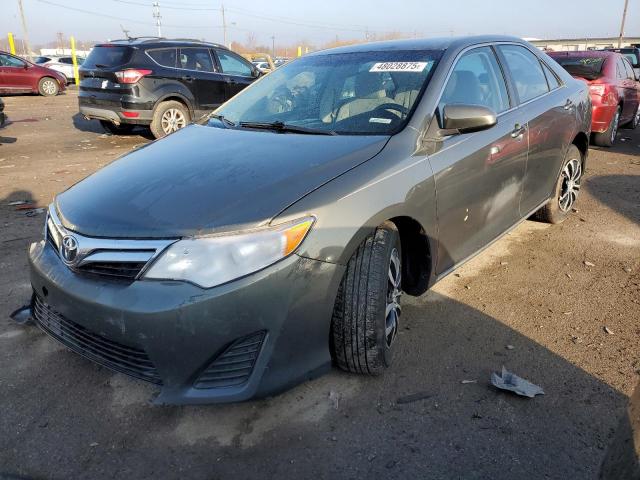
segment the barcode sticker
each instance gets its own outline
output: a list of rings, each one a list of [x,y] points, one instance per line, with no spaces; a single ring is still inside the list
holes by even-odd
[[[368,72],[422,72],[428,64],[427,62],[380,62],[374,64]]]

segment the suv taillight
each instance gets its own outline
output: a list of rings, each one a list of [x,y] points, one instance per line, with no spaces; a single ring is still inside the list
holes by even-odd
[[[115,75],[119,83],[128,84],[132,84],[136,83],[143,77],[152,73],[152,70],[142,69],[128,69],[124,70],[115,72]]]
[[[596,95],[600,96],[604,96],[607,88],[606,89],[607,85],[603,84],[590,84],[589,87],[590,93]]]

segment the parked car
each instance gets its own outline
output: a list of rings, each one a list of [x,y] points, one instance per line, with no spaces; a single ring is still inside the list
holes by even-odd
[[[3,101],[1,97],[0,99],[0,128],[3,127],[6,121],[6,115],[4,112],[4,108],[5,106]]]
[[[71,56],[61,56],[59,57],[53,57],[46,61],[41,63],[41,65],[56,71],[64,75],[68,84],[74,81],[74,73],[73,60]],[[79,68],[84,61],[84,57],[75,57]]]
[[[32,63],[26,60],[4,51],[0,51],[0,92],[7,93],[38,93],[43,96],[54,96],[66,89],[66,80],[63,75],[53,70]]]
[[[608,51],[573,51],[571,52],[549,52],[550,56],[576,78],[580,79],[588,84],[593,106],[592,123],[593,141],[595,145],[611,147],[615,142],[619,126],[635,129],[640,122],[640,84],[636,79],[631,65],[622,54]]]
[[[255,67],[262,73],[268,73],[272,70],[267,62],[252,62]]]
[[[607,50],[619,53],[625,56],[629,62],[632,66],[636,75],[636,79],[640,80],[640,47],[628,47],[626,48],[611,48]]]
[[[80,69],[79,112],[89,119],[98,119],[106,130],[113,133],[126,133],[136,125],[149,126],[154,136],[159,138],[184,127],[199,116],[209,113],[255,80],[261,74],[253,65],[240,56],[220,45],[189,40],[175,40],[142,38],[115,41],[95,46]]]
[[[398,346],[402,294],[419,295],[532,214],[550,223],[561,223],[575,207],[587,156],[592,111],[587,87],[530,44],[515,38],[489,36],[367,43],[318,52],[296,59],[256,82],[200,122],[128,154],[58,195],[49,207],[44,238],[30,246],[29,256],[33,291],[32,315],[43,331],[94,362],[161,386],[157,403],[203,403],[233,401],[269,395],[328,370],[333,362],[346,371],[375,375],[387,369]],[[354,84],[355,97],[342,96]]]

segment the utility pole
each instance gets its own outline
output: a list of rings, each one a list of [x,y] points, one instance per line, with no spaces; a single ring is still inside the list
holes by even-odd
[[[275,46],[275,36],[273,35],[271,36],[272,42],[272,56],[275,60],[276,55]]]
[[[161,30],[161,22],[160,7],[159,2],[155,1],[152,5],[153,5],[153,17],[156,21],[156,24],[158,33],[158,37],[162,37]]]
[[[619,37],[618,42],[618,48],[621,48],[624,34],[624,32],[626,17],[628,4],[628,0],[625,0],[624,7],[621,24]]]
[[[23,41],[23,50],[26,46],[26,56],[31,56],[30,42],[29,44],[28,32],[23,7],[22,0],[18,0],[18,4],[21,17],[24,38]]]
[[[225,17],[225,12],[223,3],[221,3],[222,26],[223,28],[223,43],[226,48],[227,45],[227,29]]]

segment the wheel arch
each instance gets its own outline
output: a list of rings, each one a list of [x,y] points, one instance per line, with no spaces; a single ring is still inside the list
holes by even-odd
[[[583,172],[586,165],[589,147],[589,138],[586,133],[581,131],[582,132],[578,132],[572,141],[572,145],[576,146],[580,152],[582,157],[582,162]]]
[[[176,101],[186,106],[192,119],[194,118],[194,111],[193,102],[183,95],[177,92],[169,92],[159,97],[156,101],[153,109],[154,111],[158,108],[161,103],[168,101]]]
[[[434,259],[433,255],[432,242],[422,226],[417,220],[409,216],[398,216],[388,219],[394,224],[398,230],[400,238],[402,254],[402,287],[403,291],[410,295],[417,296],[425,292],[430,287],[434,266]]]

